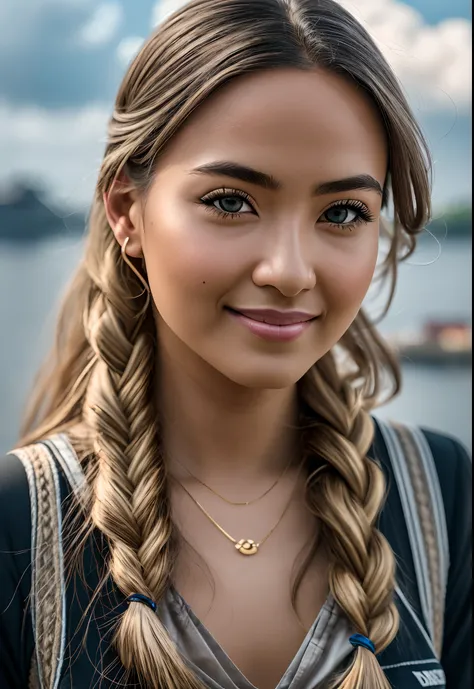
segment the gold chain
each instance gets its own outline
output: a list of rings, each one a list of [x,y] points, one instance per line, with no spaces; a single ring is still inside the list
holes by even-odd
[[[236,506],[247,506],[252,504],[258,501],[267,495],[279,482],[285,475],[289,468],[291,464],[291,458],[281,474],[277,479],[263,494],[256,498],[252,500],[244,502],[237,502],[231,501],[221,495],[216,491],[201,480],[196,476],[183,464],[176,458],[175,461],[181,466],[196,480],[202,485],[204,486],[218,497],[227,503]]]
[[[235,539],[221,527],[205,509],[192,495],[180,481],[173,476],[170,477],[177,482],[185,491],[193,501],[212,523],[218,528],[221,533],[233,543],[235,544],[235,548],[242,554],[247,556],[256,554],[260,546],[266,541],[281,522],[291,503],[298,484],[299,475],[303,462],[302,462],[298,469],[296,482],[289,499],[282,514],[276,524],[260,543],[257,543],[251,539],[241,539],[238,541]]]

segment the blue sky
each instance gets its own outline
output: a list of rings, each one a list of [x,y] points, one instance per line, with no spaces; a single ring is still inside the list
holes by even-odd
[[[175,7],[181,0],[122,0],[0,0],[0,25],[3,29],[0,44],[0,182],[22,174],[40,178],[53,197],[78,206],[88,204],[105,136],[105,123],[129,56],[167,7]],[[468,197],[470,188],[470,115],[469,58],[470,40],[467,36],[471,22],[470,3],[465,0],[340,0],[360,12],[381,39],[395,60],[394,66],[412,99],[412,103],[431,144],[436,162],[434,198],[438,205]],[[375,16],[384,3],[384,18]]]
[[[428,23],[435,24],[444,19],[455,16],[465,18],[471,20],[472,16],[471,9],[471,3],[466,0],[412,0],[406,3],[410,5],[419,11]]]

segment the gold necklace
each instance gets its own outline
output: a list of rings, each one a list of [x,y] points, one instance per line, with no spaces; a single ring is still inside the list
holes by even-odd
[[[278,521],[268,534],[263,539],[260,543],[257,543],[251,539],[241,539],[238,541],[225,531],[213,518],[205,509],[192,495],[180,481],[171,475],[171,478],[177,482],[185,491],[193,501],[206,516],[219,530],[227,538],[233,543],[235,548],[242,554],[247,556],[256,554],[259,548],[270,536],[282,520],[288,509],[291,503],[298,484],[299,475],[303,462],[300,463],[297,474],[297,478],[289,500],[283,512]]]
[[[227,503],[236,506],[247,506],[252,504],[258,501],[267,495],[277,484],[284,476],[288,470],[291,464],[291,458],[281,474],[277,479],[263,494],[256,498],[252,500],[244,502],[237,502],[231,501],[227,499],[209,486],[192,473],[189,469],[176,458],[175,457],[175,461],[181,466],[196,480],[202,485],[204,486],[218,497]]]

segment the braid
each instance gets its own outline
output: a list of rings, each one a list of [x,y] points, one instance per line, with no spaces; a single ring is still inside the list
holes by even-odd
[[[306,456],[322,458],[323,463],[317,471],[310,471],[307,482],[307,498],[309,507],[322,523],[323,534],[333,559],[329,579],[330,589],[336,601],[348,616],[356,631],[372,639],[378,654],[392,641],[398,630],[398,613],[393,600],[395,580],[395,558],[388,543],[375,524],[385,496],[385,481],[381,468],[366,456],[374,436],[373,422],[364,407],[362,392],[357,391],[350,381],[339,378],[333,357],[330,353],[314,366],[302,382],[302,398],[310,411],[311,421],[304,433],[304,451]],[[352,665],[337,685],[339,689],[388,689],[388,684],[375,656],[366,649],[358,648]]]
[[[117,273],[117,266],[121,264],[118,245],[113,237],[106,251],[102,272],[93,274],[98,292],[84,318],[91,346],[98,359],[89,383],[83,415],[92,432],[98,464],[93,489],[94,494],[91,514],[93,523],[106,537],[110,546],[109,572],[115,583],[125,596],[141,592],[158,602],[166,588],[173,563],[173,531],[164,462],[159,453],[159,431],[151,395],[156,350],[151,330],[146,321],[136,322],[136,308],[130,300],[130,287],[124,289]],[[115,634],[115,641],[122,663],[128,671],[135,670],[142,681],[152,688],[173,687],[196,689],[203,687],[186,666],[158,616],[144,605],[131,604],[123,614]]]
[[[132,272],[124,267],[117,242],[111,232],[103,252],[102,270],[91,260],[91,296],[84,320],[87,336],[97,360],[89,381],[84,408],[84,418],[95,439],[95,452],[98,459],[93,481],[92,522],[106,537],[110,546],[109,572],[115,583],[125,596],[140,592],[158,602],[165,592],[174,563],[174,535],[164,462],[160,454],[159,429],[151,394],[155,370],[156,349],[153,319],[130,298],[138,283]],[[302,400],[310,412],[310,426],[303,434],[303,450],[311,467],[311,458],[318,456],[324,460],[323,471],[309,472],[307,498],[311,510],[320,519],[333,559],[329,582],[332,593],[358,632],[372,639],[378,652],[384,649],[397,633],[398,617],[393,601],[394,575],[394,556],[387,542],[374,526],[384,498],[385,484],[381,468],[365,457],[373,438],[373,425],[363,403],[364,396],[357,391],[351,378],[341,378],[332,353],[318,362],[303,379],[301,387]],[[122,662],[127,671],[134,670],[147,686],[159,688],[202,689],[202,684],[186,665],[157,615],[145,606],[132,603],[124,613],[116,629],[115,642]],[[352,666],[338,684],[338,689],[384,689],[388,686],[375,656],[365,649],[358,648]]]
[[[382,265],[381,277],[393,277],[388,305],[395,289],[398,260],[410,255],[431,214],[430,157],[428,147],[392,70],[364,28],[335,0],[252,0],[194,0],[162,23],[131,63],[117,97],[90,217],[87,255],[63,303],[55,349],[36,383],[19,444],[30,444],[55,432],[71,431],[81,425],[81,442],[88,453],[88,517],[83,528],[97,527],[111,546],[108,573],[125,596],[139,592],[159,601],[168,583],[177,551],[163,458],[160,454],[160,432],[150,390],[155,372],[156,329],[151,310],[140,292],[142,285],[121,259],[120,250],[108,222],[102,200],[122,171],[143,199],[154,178],[158,158],[207,98],[240,76],[267,69],[316,67],[351,79],[365,93],[379,113],[387,134],[388,166],[382,207],[390,197],[394,220],[389,232],[391,246]],[[308,427],[302,432],[303,448],[308,466],[307,502],[319,518],[334,561],[329,578],[332,592],[358,632],[370,637],[379,653],[397,634],[398,616],[392,600],[394,585],[394,555],[375,525],[386,490],[381,469],[366,457],[374,433],[369,413],[386,381],[396,394],[400,385],[399,365],[362,312],[332,351],[322,358],[300,382],[303,413],[308,411]],[[154,689],[204,689],[187,666],[158,618],[148,607],[131,603],[120,620],[114,639],[123,665]],[[352,666],[339,682],[339,689],[388,689],[376,656],[358,647]],[[342,349],[349,372],[343,376],[337,370],[334,357]]]

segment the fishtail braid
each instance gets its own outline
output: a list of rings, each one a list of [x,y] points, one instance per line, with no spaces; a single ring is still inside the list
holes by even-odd
[[[333,354],[328,354],[307,373],[301,388],[302,397],[313,418],[304,432],[303,451],[307,457],[318,457],[322,464],[308,475],[306,496],[309,508],[321,521],[324,537],[332,559],[329,577],[330,589],[336,601],[347,615],[357,632],[372,639],[378,654],[392,641],[398,630],[398,612],[393,599],[395,580],[395,558],[390,546],[375,524],[385,498],[385,481],[383,473],[377,463],[366,457],[374,436],[373,421],[365,408],[363,394],[350,382],[338,376]],[[364,648],[357,648],[352,666],[334,684],[340,689],[390,689],[374,654]]]
[[[156,350],[150,325],[145,318],[136,322],[137,306],[130,298],[131,289],[123,286],[118,270],[121,261],[114,237],[105,251],[102,270],[92,276],[98,291],[85,316],[85,324],[91,346],[98,359],[89,382],[84,408],[84,417],[92,432],[98,464],[94,485],[91,515],[93,523],[107,538],[110,548],[109,573],[125,597],[140,592],[159,602],[168,584],[173,562],[173,529],[164,462],[159,450],[159,430],[151,394],[155,364]],[[134,670],[147,687],[190,689],[202,689],[202,685],[185,664],[157,614],[145,606],[132,602],[124,613],[117,627],[114,640],[125,670]]]

